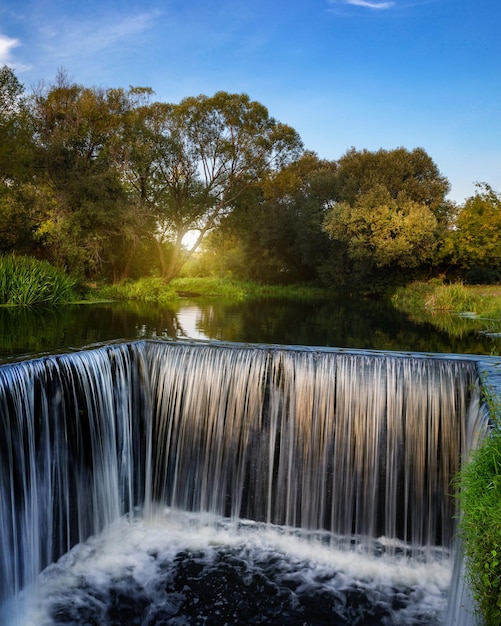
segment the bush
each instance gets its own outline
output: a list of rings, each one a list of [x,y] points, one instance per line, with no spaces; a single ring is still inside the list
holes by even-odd
[[[7,255],[9,256],[0,256],[0,304],[29,306],[40,305],[52,305],[70,301],[74,296],[75,282],[64,273],[45,261],[39,261],[31,257]]]

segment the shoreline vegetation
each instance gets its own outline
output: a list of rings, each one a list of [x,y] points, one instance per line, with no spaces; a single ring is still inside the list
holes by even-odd
[[[463,544],[466,566],[465,578],[475,601],[475,614],[481,624],[492,625],[501,623],[501,494],[501,400],[488,381],[483,390],[484,401],[488,408],[492,428],[490,432],[470,456],[468,462],[464,464],[457,478],[457,484],[460,506],[462,513],[459,523],[459,534]]]
[[[452,335],[460,335],[473,326],[477,332],[495,337],[501,336],[501,285],[466,285],[461,282],[447,284],[435,279],[424,282],[414,282],[404,287],[398,288],[391,296],[392,305],[398,310],[408,315],[410,319],[418,323],[428,322],[439,329]]]
[[[46,261],[42,261],[26,256],[5,255],[0,257],[0,305],[15,306],[53,306],[68,303],[76,298],[76,282],[63,271],[58,269]]]
[[[95,297],[113,300],[133,300],[143,302],[168,303],[183,298],[214,297],[238,300],[244,300],[248,298],[269,297],[298,299],[327,298],[331,295],[327,289],[306,284],[282,285],[262,285],[256,282],[239,280],[230,278],[215,278],[207,277],[177,278],[166,284],[160,277],[149,277],[131,281],[127,281],[112,285],[98,286],[91,290]]]
[[[93,284],[83,285],[49,263],[26,256],[2,255],[0,259],[0,306],[52,306],[64,304],[103,301],[135,301],[165,304],[184,298],[213,297],[240,300],[265,297],[299,299],[327,299],[333,295],[333,290],[310,283],[282,285],[265,285],[255,282],[230,278],[198,277],[177,278],[167,283],[159,277],[147,277],[106,285]],[[416,322],[429,322],[447,331],[450,320],[464,318],[480,320],[488,332],[501,332],[501,285],[467,285],[461,282],[447,283],[437,278],[426,281],[416,281],[396,289],[386,296],[397,310],[407,314]]]

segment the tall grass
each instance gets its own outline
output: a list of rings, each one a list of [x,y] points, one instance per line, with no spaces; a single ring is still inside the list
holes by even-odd
[[[415,282],[405,287],[398,288],[391,298],[393,304],[397,309],[412,313],[422,310],[440,313],[474,313],[480,317],[496,319],[501,318],[501,287],[494,288],[473,286],[467,286],[460,282],[447,284],[432,280],[427,282]]]
[[[55,305],[73,300],[75,284],[73,280],[64,273],[45,261],[40,261],[30,257],[22,256],[5,255],[0,257],[0,304],[15,306]]]
[[[398,288],[392,298],[393,304],[398,308],[406,310],[426,309],[444,312],[475,312],[479,304],[479,300],[470,289],[461,283],[443,284],[440,282],[430,281],[428,282],[415,282],[405,287]]]
[[[460,500],[462,515],[460,521],[460,534],[462,539],[466,563],[466,577],[475,599],[481,622],[488,626],[501,624],[501,401],[494,390],[484,388],[484,396],[490,409],[490,416],[494,426],[493,430],[473,453],[470,461],[464,467],[460,476]]]

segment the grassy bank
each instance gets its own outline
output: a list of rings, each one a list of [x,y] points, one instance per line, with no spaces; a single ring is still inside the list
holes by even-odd
[[[468,286],[461,283],[447,284],[437,281],[415,282],[405,287],[399,288],[393,295],[391,299],[393,305],[396,309],[408,314],[412,320],[420,323],[427,322],[453,336],[459,336],[474,329],[479,332],[498,336],[501,331],[501,286],[492,285],[482,286],[478,285]]]
[[[410,311],[422,310],[432,312],[443,312],[463,314],[468,314],[483,318],[494,318],[501,319],[501,286],[467,286],[461,283],[444,284],[436,281],[415,282],[405,287],[399,288],[392,297],[393,305],[400,309]]]
[[[304,285],[260,285],[254,282],[229,279],[205,278],[178,278],[167,284],[157,277],[151,277],[98,288],[96,293],[99,297],[116,300],[132,300],[146,302],[171,302],[180,298],[215,297],[242,300],[253,297],[312,298],[325,297],[329,294],[326,290]]]
[[[487,388],[484,393],[494,427],[491,433],[473,453],[470,462],[465,465],[460,476],[460,500],[462,515],[460,521],[460,533],[463,544],[466,562],[466,579],[475,599],[480,622],[490,626],[501,624],[501,399]]]
[[[30,257],[7,255],[0,257],[0,304],[12,306],[49,306],[64,303],[75,299],[75,282],[63,272],[44,261],[40,261]]]

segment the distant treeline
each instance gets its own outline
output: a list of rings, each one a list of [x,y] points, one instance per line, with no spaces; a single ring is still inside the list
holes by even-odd
[[[496,282],[501,276],[501,195],[485,183],[460,207],[448,200],[449,183],[423,148],[370,151],[350,149],[337,161],[323,160],[304,147],[296,130],[270,116],[266,107],[243,94],[219,93],[186,98],[177,104],[157,102],[150,87],[98,89],[72,83],[61,70],[52,84],[27,93],[12,70],[5,65],[0,72],[0,254],[26,255],[49,261],[77,279],[113,282],[155,274],[167,282],[182,272],[198,275],[228,276],[268,283],[313,282],[322,285],[377,289],[418,278],[445,276],[475,282]],[[188,247],[186,233],[194,235]]]

